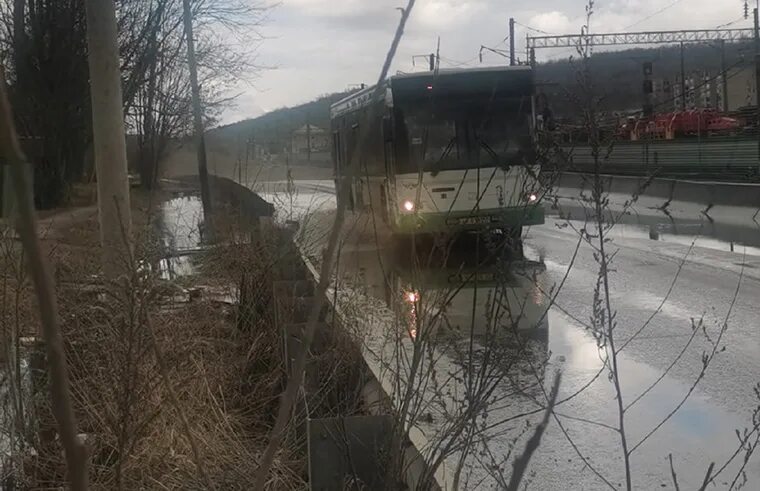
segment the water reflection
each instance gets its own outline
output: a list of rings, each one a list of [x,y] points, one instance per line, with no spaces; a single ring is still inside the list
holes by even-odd
[[[393,255],[389,275],[387,299],[391,304],[398,299],[409,310],[414,307],[414,319],[418,323],[420,314],[431,321],[432,328],[472,335],[478,337],[495,336],[507,339],[517,334],[546,342],[548,334],[548,301],[544,294],[546,279],[546,268],[542,262],[524,259],[521,251],[497,250],[490,244],[468,237],[462,242],[441,248],[435,245],[417,248],[399,247]]]
[[[605,220],[617,223],[609,235],[625,238],[647,238],[689,246],[696,238],[695,246],[730,252],[736,251],[750,255],[760,256],[760,225],[755,218],[749,217],[741,224],[731,223],[702,214],[702,209],[697,208],[689,214],[689,218],[682,216],[675,217],[657,209],[647,209],[648,213],[633,211],[623,213],[616,209],[610,209],[605,211]],[[591,215],[589,210],[574,203],[563,203],[555,209],[547,208],[548,213],[559,215],[559,223],[569,218],[576,221],[582,221]],[[739,210],[746,214],[746,210]],[[727,213],[732,212],[728,208]]]
[[[161,204],[161,212],[157,223],[162,249],[162,258],[157,265],[163,279],[172,279],[194,273],[195,267],[191,257],[199,251],[202,239],[203,208],[200,198],[194,195],[176,197]]]

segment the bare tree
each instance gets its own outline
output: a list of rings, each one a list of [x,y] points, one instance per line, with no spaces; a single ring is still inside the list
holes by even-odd
[[[22,144],[34,166],[34,196],[36,207],[49,208],[61,204],[68,195],[69,183],[80,178],[84,169],[86,151],[90,139],[89,88],[85,31],[85,11],[83,2],[55,2],[47,0],[4,0],[0,5],[0,20],[4,31],[0,39],[4,53],[9,57],[6,61],[9,68],[10,97],[16,110],[15,117]]]
[[[42,208],[57,206],[66,200],[70,183],[79,181],[89,170],[87,158],[92,139],[84,2],[53,2],[49,0],[1,0],[0,5],[1,45],[11,84],[10,96],[14,104],[20,135],[35,170],[35,203]],[[123,104],[129,133],[137,135],[139,166],[145,186],[151,186],[158,172],[158,163],[172,139],[184,137],[192,132],[192,107],[182,0],[115,0],[119,50],[123,83]],[[234,103],[236,86],[256,76],[255,46],[263,40],[257,29],[265,20],[269,7],[257,1],[237,0],[189,0],[194,22],[194,36],[204,128],[211,125],[222,109]]]
[[[198,169],[204,213],[207,220],[210,220],[212,211],[211,200],[208,180],[208,176],[202,105],[200,97],[200,89],[198,80],[197,63],[193,33],[193,22],[192,13],[189,0],[183,0],[183,12],[186,40],[188,64],[190,75],[190,80],[192,95],[194,129],[197,148]]]

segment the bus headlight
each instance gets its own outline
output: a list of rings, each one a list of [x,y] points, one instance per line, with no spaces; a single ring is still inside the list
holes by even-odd
[[[411,201],[409,200],[405,200],[402,205],[403,209],[407,212],[413,212],[415,209],[415,204]]]

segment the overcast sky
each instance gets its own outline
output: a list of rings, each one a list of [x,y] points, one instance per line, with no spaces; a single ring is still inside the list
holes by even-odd
[[[258,49],[258,62],[270,68],[261,72],[253,86],[241,86],[237,107],[227,112],[223,118],[226,123],[257,116],[277,108],[306,102],[320,95],[346,89],[350,85],[375,82],[400,15],[396,8],[406,4],[407,0],[283,0],[271,13],[261,33],[268,38]],[[518,58],[524,58],[526,26],[553,34],[578,33],[585,20],[585,0],[417,0],[391,72],[415,70],[411,56],[434,52],[438,35],[441,39],[441,67],[482,66],[504,63],[504,59],[494,54],[485,54],[482,65],[478,59],[480,45],[505,48],[509,17],[515,17]],[[751,20],[742,20],[744,0],[596,0],[591,32],[663,30],[713,28],[736,21],[730,27],[750,27]],[[539,51],[538,59],[569,57],[566,49]],[[426,62],[417,59],[417,69]]]

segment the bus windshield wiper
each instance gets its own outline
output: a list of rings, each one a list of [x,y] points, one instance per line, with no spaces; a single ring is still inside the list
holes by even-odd
[[[491,156],[496,164],[498,164],[499,158],[497,153],[484,141],[478,137],[476,135],[476,139],[481,147]]]
[[[442,161],[446,158],[453,148],[456,140],[456,135],[450,139],[441,155],[435,163],[431,170],[431,175],[435,177],[438,174],[439,170],[438,168]]]

